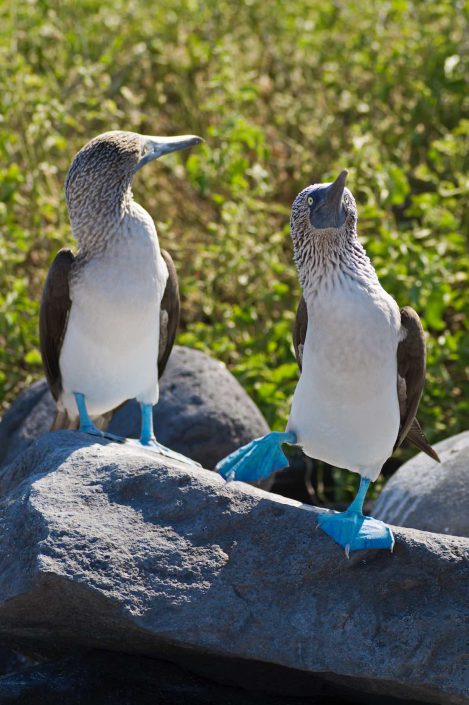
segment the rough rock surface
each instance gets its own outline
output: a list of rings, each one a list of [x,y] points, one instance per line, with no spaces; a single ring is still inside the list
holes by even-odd
[[[212,672],[218,659],[232,658],[231,681],[242,682],[238,660],[263,662],[311,674],[360,691],[442,704],[469,703],[467,675],[463,665],[467,632],[462,624],[467,610],[468,539],[397,528],[395,551],[357,552],[349,562],[340,548],[314,526],[318,511],[240,483],[227,484],[215,473],[167,461],[148,451],[97,441],[78,433],[62,432],[44,435],[0,475],[0,640],[15,647],[62,653],[64,649],[101,648],[175,660],[186,654],[185,666],[194,664],[194,653],[207,656]]]
[[[469,430],[442,441],[435,446],[442,462],[438,464],[421,452],[398,469],[388,482],[376,503],[373,512],[375,517],[391,524],[433,532],[469,537]]]
[[[239,384],[222,363],[197,350],[175,346],[160,385],[160,400],[154,411],[154,421],[158,440],[165,445],[198,461],[206,468],[212,469],[220,459],[242,445],[270,431],[267,424],[259,410]],[[55,413],[55,406],[46,382],[42,380],[34,384],[21,395],[4,416],[0,424],[0,464],[6,464],[28,447],[35,438],[49,430]],[[140,412],[136,401],[129,401],[116,412],[109,428],[112,433],[138,438],[140,430]]]

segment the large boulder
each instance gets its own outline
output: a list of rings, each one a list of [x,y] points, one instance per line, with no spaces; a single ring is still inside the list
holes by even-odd
[[[0,640],[19,650],[54,654],[95,647],[172,660],[215,679],[221,674],[232,683],[246,684],[246,664],[269,664],[274,671],[286,672],[330,682],[363,692],[449,705],[469,702],[463,663],[467,633],[463,625],[467,607],[468,539],[397,528],[395,552],[381,551],[356,552],[348,561],[342,549],[316,527],[317,510],[238,482],[227,484],[215,473],[165,459],[150,451],[96,440],[75,431],[43,435],[0,474]]]
[[[154,422],[158,440],[165,445],[201,463],[204,467],[212,469],[221,458],[258,436],[262,436],[269,431],[266,421],[254,403],[222,363],[197,350],[175,346],[160,384],[160,400],[154,411]],[[6,413],[0,424],[0,464],[8,463],[29,446],[33,440],[50,429],[55,413],[55,404],[44,379],[24,391]],[[140,411],[137,403],[133,400],[123,405],[114,415],[109,430],[115,434],[137,438],[140,431]]]
[[[452,535],[469,537],[469,430],[435,444],[435,448],[441,460],[440,465],[423,453],[418,454],[398,469],[388,482],[376,503],[373,512],[374,516],[386,522],[401,526]]]

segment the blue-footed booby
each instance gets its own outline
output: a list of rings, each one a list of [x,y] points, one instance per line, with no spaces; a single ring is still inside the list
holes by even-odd
[[[239,449],[218,464],[217,469],[227,479],[254,481],[286,466],[288,462],[282,450],[282,443],[299,445],[306,455],[359,474],[361,479],[357,496],[347,510],[341,513],[320,513],[318,525],[348,552],[368,548],[393,548],[394,538],[391,529],[383,523],[362,514],[363,503],[370,483],[378,478],[384,462],[406,438],[437,461],[438,456],[428,443],[415,416],[424,387],[425,367],[425,345],[424,334],[418,315],[411,307],[399,308],[396,302],[382,287],[371,263],[357,237],[357,209],[352,193],[345,187],[347,173],[345,169],[334,183],[314,184],[301,191],[293,203],[291,214],[291,230],[295,261],[303,294],[297,312],[293,338],[296,357],[301,373],[294,395],[285,433],[271,433]]]
[[[154,436],[152,408],[158,401],[159,379],[165,367],[174,342],[180,309],[177,275],[170,255],[160,248],[154,223],[149,213],[134,201],[131,189],[132,177],[144,165],[164,155],[203,142],[200,137],[189,135],[174,137],[145,136],[130,132],[114,131],[99,135],[84,146],[75,157],[66,178],[65,195],[73,234],[80,248],[75,256],[68,248],[59,251],[49,270],[40,306],[40,347],[46,376],[57,405],[57,413],[53,428],[77,428],[89,434],[124,441],[104,431],[114,409],[129,399],[136,398],[141,406],[141,444],[178,459],[185,458],[160,445]]]

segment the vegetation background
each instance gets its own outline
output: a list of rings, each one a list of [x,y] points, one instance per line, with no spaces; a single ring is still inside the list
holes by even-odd
[[[160,0],[153,4],[140,0],[2,0],[0,11],[0,401],[4,408],[22,388],[41,375],[37,328],[38,304],[46,270],[57,249],[72,241],[63,195],[63,181],[74,154],[88,139],[108,129],[126,129],[148,134],[196,133],[206,137],[206,144],[184,155],[173,155],[140,172],[134,189],[137,200],[154,216],[162,244],[171,251],[179,271],[183,305],[179,343],[200,348],[223,360],[263,410],[272,428],[283,429],[298,373],[292,350],[291,332],[299,291],[289,236],[289,208],[297,192],[309,183],[331,179],[346,166],[359,209],[359,232],[384,286],[401,305],[410,304],[418,311],[428,334],[428,376],[419,417],[433,442],[469,427],[467,293],[469,94],[469,3],[462,0],[397,0],[377,1],[271,0]],[[329,491],[338,499],[347,497],[355,477],[342,471]]]

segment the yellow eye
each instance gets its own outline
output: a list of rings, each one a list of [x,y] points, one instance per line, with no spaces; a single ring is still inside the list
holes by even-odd
[[[309,206],[313,205],[314,200],[312,196],[308,196],[307,201]]]

